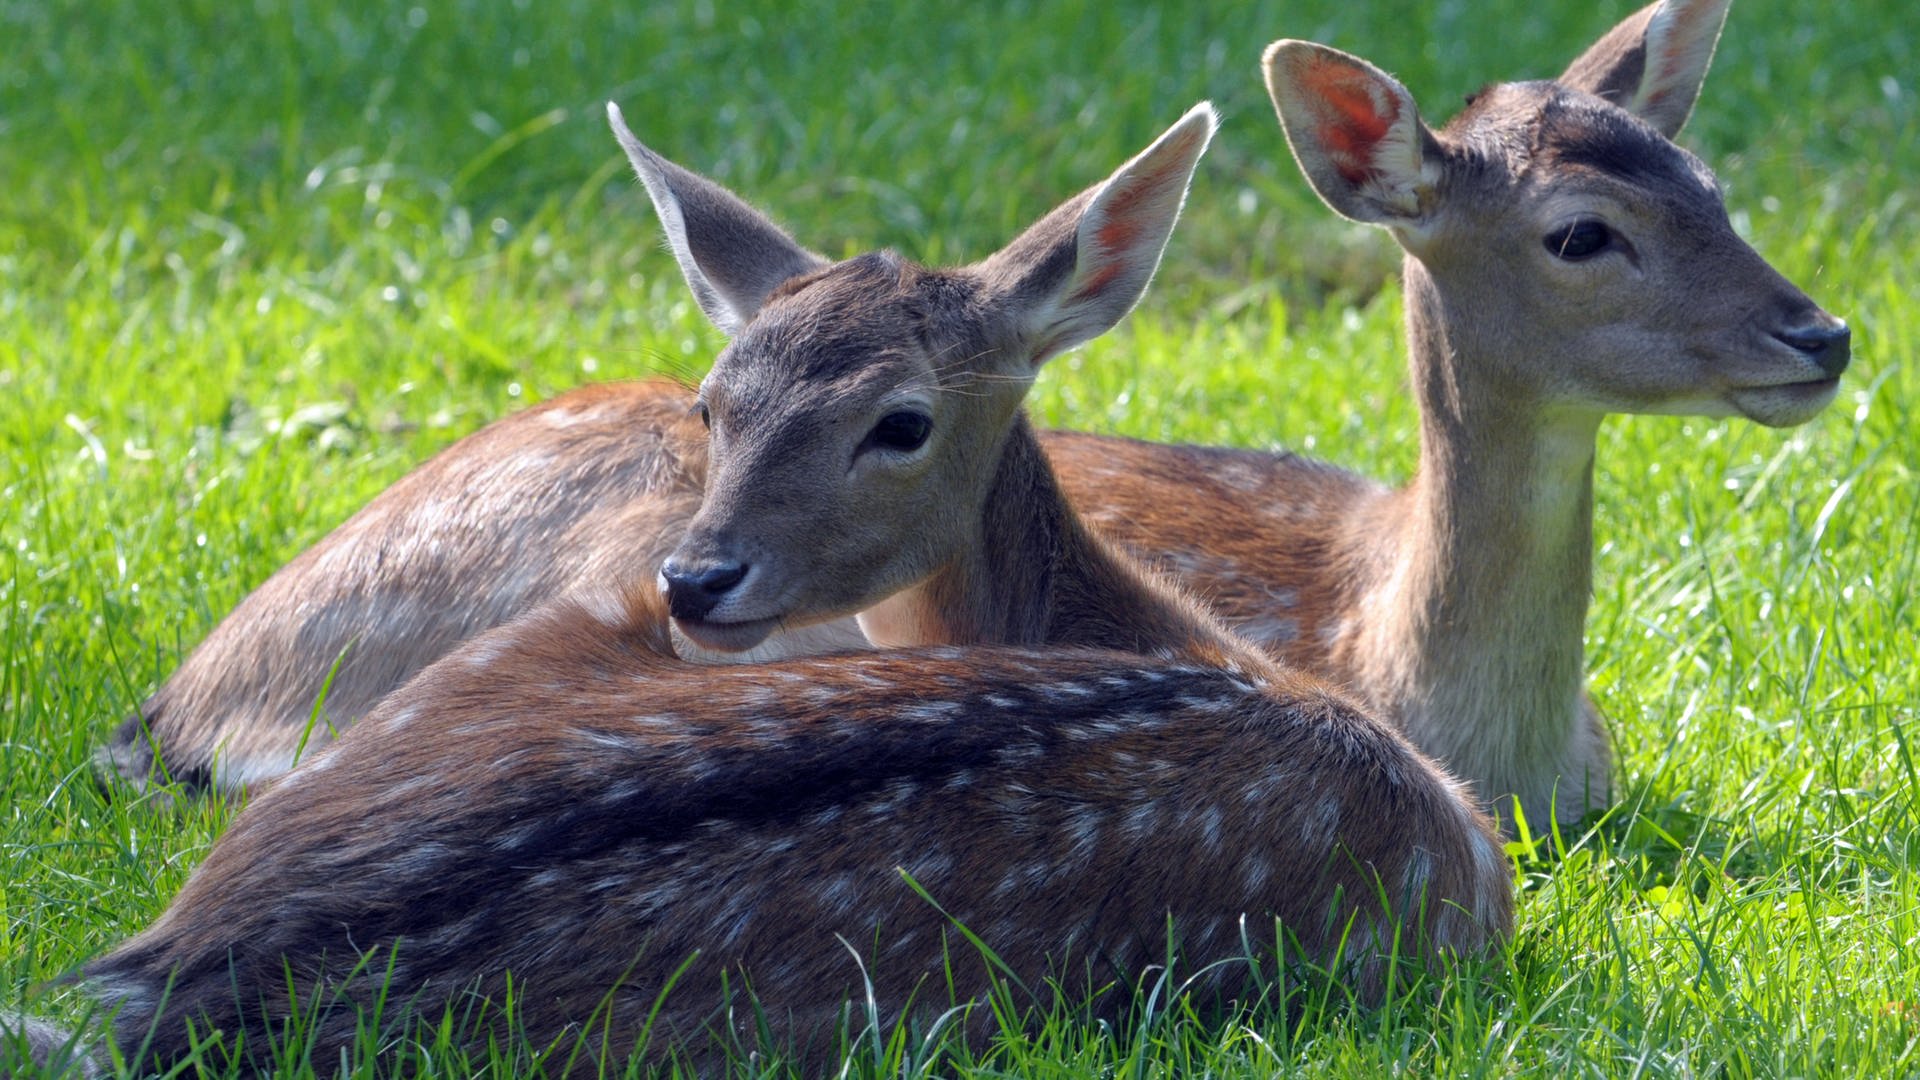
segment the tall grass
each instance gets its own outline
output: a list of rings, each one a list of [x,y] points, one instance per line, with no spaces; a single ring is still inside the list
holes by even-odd
[[[81,998],[34,988],[153,919],[227,819],[227,806],[107,801],[88,778],[88,751],[251,586],[433,450],[500,414],[583,382],[656,370],[699,371],[720,343],[690,302],[599,116],[614,97],[650,145],[749,194],[817,248],[836,255],[883,244],[932,262],[981,256],[1055,201],[1100,177],[1202,96],[1226,115],[1152,297],[1124,328],[1054,367],[1035,398],[1043,421],[1154,438],[1300,448],[1384,477],[1404,477],[1414,456],[1390,244],[1322,210],[1295,173],[1256,77],[1259,46],[1285,35],[1351,48],[1397,73],[1437,121],[1484,80],[1551,76],[1628,6],[1455,0],[1154,5],[1131,2],[850,8],[828,3],[258,3],[0,0],[0,712],[0,1005],[77,1017]],[[1587,635],[1592,688],[1617,737],[1619,809],[1605,823],[1515,850],[1526,893],[1512,951],[1383,1010],[1278,1006],[1229,1017],[1199,1015],[1175,996],[1130,1032],[1056,1018],[933,1071],[1049,1075],[1307,1074],[1890,1075],[1920,1070],[1916,616],[1916,325],[1917,33],[1899,0],[1846,0],[1822,7],[1740,0],[1686,139],[1726,180],[1737,226],[1785,273],[1857,326],[1857,358],[1836,407],[1802,430],[1775,433],[1740,422],[1631,417],[1603,428],[1596,479],[1597,593]],[[539,1048],[509,1047],[484,1063],[422,1052],[410,1070],[522,1072]],[[904,1050],[854,1055],[857,1074],[919,1068]]]

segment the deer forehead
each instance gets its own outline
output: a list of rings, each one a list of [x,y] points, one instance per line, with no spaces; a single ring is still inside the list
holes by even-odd
[[[1672,142],[1642,119],[1603,99],[1550,82],[1498,83],[1477,93],[1440,135],[1471,166],[1457,171],[1472,181],[1578,195],[1606,195],[1636,207],[1655,207],[1723,216],[1721,192],[1714,174],[1699,158]]]
[[[972,318],[965,286],[952,275],[924,269],[886,252],[859,257],[784,283],[717,359],[703,386],[703,399],[719,420],[738,425],[760,425],[777,418],[808,414],[817,421],[931,395],[965,377],[987,329],[983,320]]]

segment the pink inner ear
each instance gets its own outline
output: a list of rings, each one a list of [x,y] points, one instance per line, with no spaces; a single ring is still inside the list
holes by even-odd
[[[1068,303],[1076,303],[1090,299],[1104,291],[1117,278],[1122,274],[1126,267],[1121,262],[1113,262],[1102,267],[1090,276],[1068,299]]]
[[[1133,243],[1140,230],[1140,224],[1137,218],[1140,203],[1150,192],[1149,184],[1135,183],[1114,192],[1106,208],[1107,220],[1097,229],[1096,236],[1099,243],[1109,254]]]
[[[1136,241],[1141,231],[1140,204],[1152,194],[1153,185],[1140,179],[1135,179],[1112,191],[1104,210],[1106,218],[1095,231],[1094,240],[1100,250],[1098,254],[1110,260],[1092,273],[1073,293],[1068,302],[1079,302],[1098,295],[1126,270],[1125,260],[1115,257]]]
[[[1315,134],[1342,177],[1350,183],[1361,183],[1371,175],[1373,150],[1398,118],[1399,104],[1389,95],[1383,101],[1375,97],[1373,82],[1366,73],[1338,63],[1323,61],[1310,64],[1300,78],[1304,88],[1322,103]]]
[[[1205,136],[1204,130],[1196,128],[1182,133],[1178,144],[1168,146],[1162,153],[1158,170],[1134,175],[1122,186],[1110,194],[1104,210],[1107,219],[1096,232],[1097,240],[1108,253],[1133,245],[1141,229],[1142,204],[1164,190],[1166,186],[1179,181],[1194,153],[1193,146]]]

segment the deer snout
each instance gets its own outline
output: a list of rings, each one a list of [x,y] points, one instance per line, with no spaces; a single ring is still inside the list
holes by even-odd
[[[751,567],[747,563],[718,560],[681,561],[670,557],[662,566],[659,573],[661,587],[667,598],[670,611],[675,619],[703,620],[746,577]]]
[[[1804,355],[1813,362],[1829,377],[1837,377],[1845,371],[1850,361],[1850,328],[1846,322],[1820,311],[1814,322],[1802,327],[1774,333],[1775,338]]]

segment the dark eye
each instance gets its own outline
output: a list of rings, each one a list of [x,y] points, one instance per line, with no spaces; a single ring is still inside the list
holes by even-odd
[[[903,410],[889,413],[882,417],[866,438],[865,443],[869,446],[902,453],[916,450],[924,444],[930,434],[932,421],[928,416],[918,412]]]
[[[711,430],[711,416],[709,408],[703,401],[695,406],[704,428]]]
[[[1606,249],[1612,243],[1612,235],[1608,227],[1596,220],[1581,219],[1562,230],[1557,230],[1546,237],[1544,243],[1548,251],[1557,257],[1569,261],[1579,261],[1590,257]]]

